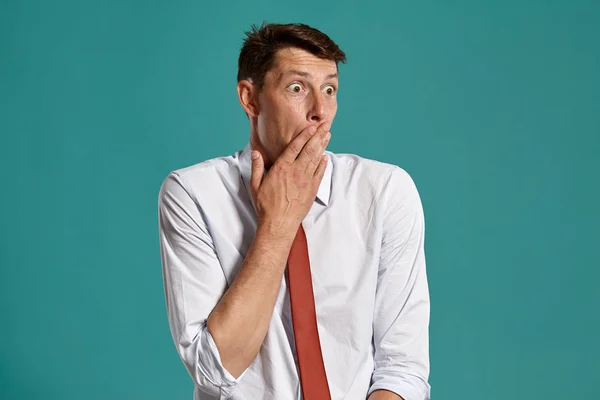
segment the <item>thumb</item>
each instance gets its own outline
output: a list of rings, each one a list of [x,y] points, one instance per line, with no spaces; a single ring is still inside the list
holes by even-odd
[[[252,163],[251,174],[251,180],[250,184],[251,188],[251,193],[254,201],[256,201],[256,196],[264,175],[264,162],[260,152],[254,150],[251,154]]]

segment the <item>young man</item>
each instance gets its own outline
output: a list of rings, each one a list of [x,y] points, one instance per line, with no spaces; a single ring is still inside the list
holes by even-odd
[[[160,242],[169,324],[178,351],[195,384],[194,399],[273,400],[386,400],[426,400],[430,397],[428,340],[429,300],[424,251],[424,218],[420,197],[410,176],[400,167],[351,155],[334,154],[326,150],[337,109],[338,62],[345,62],[345,55],[329,37],[310,26],[273,24],[251,29],[240,52],[237,90],[240,103],[250,122],[250,139],[244,150],[172,172],[163,183],[159,197]]]

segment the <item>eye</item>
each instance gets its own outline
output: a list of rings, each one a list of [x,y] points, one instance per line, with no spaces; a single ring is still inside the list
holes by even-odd
[[[329,85],[324,88],[324,92],[329,95],[332,96],[336,94],[336,88],[334,86],[330,85]]]
[[[288,86],[288,90],[292,91],[294,93],[300,93],[302,90],[302,86],[298,83],[294,83]]]

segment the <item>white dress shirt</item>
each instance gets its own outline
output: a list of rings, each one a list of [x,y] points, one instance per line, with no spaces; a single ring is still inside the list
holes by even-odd
[[[420,197],[413,181],[406,171],[397,166],[348,154],[337,154],[327,151],[329,161],[314,203],[302,223],[307,237],[321,347],[332,400],[364,400],[375,389],[387,389],[409,400],[428,400],[430,396],[428,331],[430,306],[424,254],[424,217]],[[159,230],[164,283],[169,324],[177,350],[194,383],[194,400],[224,399],[241,400],[301,400],[302,396],[296,359],[287,281],[284,274],[271,321],[263,344],[253,363],[236,380],[222,365],[218,350],[207,328],[207,317],[232,282],[243,262],[256,231],[256,218],[249,191],[251,171],[251,148],[249,143],[244,150],[174,171],[166,177],[159,194]]]

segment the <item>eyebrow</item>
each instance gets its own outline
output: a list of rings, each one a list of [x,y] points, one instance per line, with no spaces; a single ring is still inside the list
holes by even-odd
[[[289,70],[281,74],[279,78],[279,82],[281,82],[285,76],[290,75],[298,75],[304,77],[310,77],[311,75],[310,73],[302,71],[296,70]],[[330,74],[326,76],[326,79],[331,79],[336,78],[338,77],[338,73],[333,73],[335,74]]]

